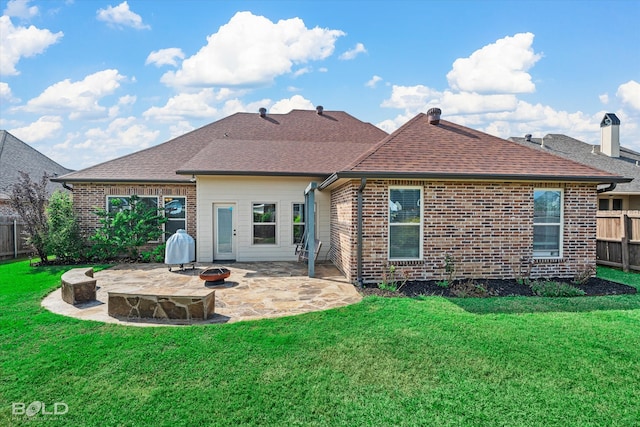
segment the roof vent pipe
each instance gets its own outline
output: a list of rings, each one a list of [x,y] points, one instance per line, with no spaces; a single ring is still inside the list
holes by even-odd
[[[427,111],[427,117],[429,124],[434,125],[438,125],[440,121],[441,111],[441,109],[437,108],[432,108]]]
[[[532,135],[530,134],[526,134],[525,137],[525,141],[527,142],[531,142],[532,140]]]
[[[322,115],[323,113],[323,106],[320,105],[316,107],[316,111],[318,115]]]
[[[263,107],[259,109],[259,113],[260,117],[264,117],[263,118],[266,116],[267,110],[267,109]]]

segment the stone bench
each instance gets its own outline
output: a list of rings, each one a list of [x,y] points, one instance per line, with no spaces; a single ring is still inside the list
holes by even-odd
[[[215,300],[215,291],[208,289],[169,289],[141,289],[130,292],[108,292],[108,315],[115,318],[127,319],[190,320],[206,320],[214,314]]]
[[[89,267],[90,268],[73,268],[64,273],[61,277],[61,282],[62,286],[61,291],[63,300],[68,303],[74,305],[97,300],[96,299],[96,287],[97,279],[93,279],[93,268]]]

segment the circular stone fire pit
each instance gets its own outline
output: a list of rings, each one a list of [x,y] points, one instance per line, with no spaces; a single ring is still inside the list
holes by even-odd
[[[206,281],[204,282],[209,282],[213,283],[220,284],[224,283],[224,280],[229,277],[231,273],[229,269],[225,268],[208,268],[199,275],[200,279]]]

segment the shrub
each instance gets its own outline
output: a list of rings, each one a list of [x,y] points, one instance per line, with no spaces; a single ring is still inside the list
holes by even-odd
[[[564,283],[546,280],[537,280],[530,283],[530,287],[535,295],[545,297],[572,297],[585,295],[585,292],[571,285]]]
[[[487,297],[494,295],[494,293],[490,292],[486,287],[470,279],[470,280],[454,283],[451,287],[451,291],[454,296],[463,298],[472,297],[480,298]]]
[[[444,259],[444,266],[443,264],[444,272],[444,278],[440,281],[436,282],[439,287],[445,288],[449,287],[453,282],[455,277],[456,267],[454,258],[450,254],[445,254]]]
[[[52,195],[46,210],[48,225],[48,234],[46,240],[46,245],[48,253],[55,255],[58,260],[62,262],[76,262],[83,259],[84,241],[81,234],[79,225],[73,211],[73,204],[71,194],[56,190]]]
[[[149,251],[142,252],[140,256],[141,261],[147,263],[160,263],[164,262],[166,244],[164,243],[157,246]]]
[[[161,225],[168,220],[161,214],[161,209],[151,207],[141,202],[138,196],[132,195],[129,200],[128,207],[123,209],[120,205],[121,201],[117,199],[113,201],[113,206],[120,209],[109,211],[102,209],[95,212],[100,218],[100,225],[89,239],[94,242],[92,253],[97,259],[110,259],[124,256],[134,260],[139,258],[141,247],[151,241],[158,241],[163,233]]]
[[[12,185],[10,199],[11,205],[18,213],[25,225],[26,243],[33,247],[42,263],[47,263],[47,241],[48,225],[45,210],[47,203],[48,194],[46,189],[50,176],[44,173],[39,182],[32,181],[30,175],[24,172],[19,172],[20,176],[17,182]]]
[[[592,277],[596,275],[596,267],[590,264],[589,265],[585,265],[582,269],[577,272],[573,279],[573,283],[577,285],[584,285]]]
[[[400,279],[396,274],[396,270],[397,270],[395,265],[390,265],[388,272],[383,273],[383,280],[377,285],[380,289],[389,291],[394,292],[398,291],[406,284],[408,276],[407,276],[406,272],[400,274],[403,276]]]

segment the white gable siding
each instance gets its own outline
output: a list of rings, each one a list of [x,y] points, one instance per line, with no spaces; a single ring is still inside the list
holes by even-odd
[[[316,178],[262,177],[239,177],[197,176],[197,262],[211,262],[213,258],[213,203],[234,203],[236,207],[236,260],[241,261],[289,261],[298,259],[294,253],[292,211],[294,203],[304,203],[304,191],[311,181],[320,181]],[[276,227],[277,243],[273,245],[252,245],[252,203],[277,203],[277,223]],[[318,260],[324,260],[329,249],[330,235],[330,195],[316,190],[317,225],[316,229],[323,246]]]

